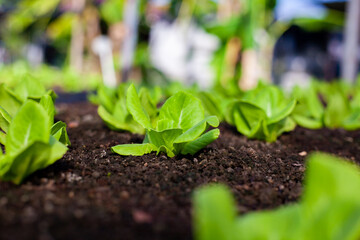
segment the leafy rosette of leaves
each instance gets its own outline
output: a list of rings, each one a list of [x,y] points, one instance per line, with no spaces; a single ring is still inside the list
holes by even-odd
[[[225,118],[228,123],[232,125],[235,125],[238,131],[249,138],[254,138],[267,141],[268,142],[272,142],[276,140],[278,136],[285,132],[293,130],[296,126],[295,122],[289,117],[293,110],[296,104],[296,100],[287,100],[284,96],[281,90],[274,86],[266,86],[260,85],[255,89],[247,92],[242,96],[240,100],[235,100],[231,103],[229,105],[227,109]]]
[[[217,116],[220,121],[223,121],[226,110],[227,105],[232,101],[232,98],[226,96],[220,92],[215,90],[211,90],[213,91],[200,91],[193,95],[195,96],[201,100],[203,106],[205,111],[205,115],[208,116],[214,115]]]
[[[297,100],[297,105],[292,113],[292,117],[298,125],[306,128],[313,129],[318,129],[324,127],[324,115],[325,109],[323,105],[318,96],[318,94],[315,88],[311,87],[305,90],[298,87],[294,87],[292,94]]]
[[[336,82],[334,83],[313,83],[309,88],[301,89],[297,87],[293,90],[293,95],[298,99],[298,103],[292,115],[293,118],[296,122],[300,126],[312,129],[318,129],[323,127],[334,128],[343,128],[347,130],[355,130],[360,128],[360,92],[358,88],[352,89],[350,92],[349,86],[341,82]],[[324,105],[320,100],[319,96],[323,97]]]
[[[286,206],[275,210],[252,213],[238,217],[235,201],[228,189],[221,185],[206,186],[196,191],[194,195],[194,227],[195,239],[200,240],[220,239],[229,240],[280,239],[306,239],[310,240],[325,239],[341,239],[354,240],[360,238],[360,196],[358,192],[360,185],[359,168],[341,159],[328,155],[316,153],[309,158],[307,170],[305,177],[305,188],[303,197],[299,203]]]
[[[53,130],[49,127],[53,119],[50,118],[48,112],[41,104],[31,100],[26,100],[11,120],[7,126],[7,133],[5,137],[5,155],[0,148],[0,179],[4,181],[11,181],[16,184],[20,184],[26,177],[37,170],[44,168],[52,164],[66,153],[67,147],[56,138],[56,135],[52,135]]]
[[[54,103],[55,93],[51,90],[47,92],[43,89],[39,87],[36,80],[32,86],[29,81],[25,79],[24,83],[19,85],[19,88],[16,89],[18,94],[6,87],[5,84],[0,84],[0,144],[6,145],[6,136],[10,124],[14,115],[18,114],[17,113],[24,103],[31,99],[39,103],[44,109],[48,115],[49,119],[47,127],[50,129],[51,133],[55,138],[61,142],[66,145],[70,145],[70,143],[66,129],[66,123],[59,121],[54,124],[55,108]],[[35,89],[33,86],[37,86]]]
[[[121,84],[117,89],[113,89],[103,86],[99,87],[97,94],[97,100],[100,105],[98,109],[98,113],[105,123],[111,130],[118,131],[128,131],[134,133],[144,134],[145,130],[133,117],[127,108],[126,101],[126,90],[128,86],[127,84]],[[155,93],[157,95],[152,94],[147,88],[141,88],[139,95],[140,100],[146,110],[151,118],[155,119],[158,113],[157,110],[157,105],[160,99],[159,94]]]
[[[214,116],[205,117],[203,108],[199,99],[183,91],[177,93],[171,97],[163,104],[155,121],[151,121],[151,119],[136,91],[134,85],[131,85],[127,91],[127,107],[136,122],[137,122],[146,129],[146,133],[145,138],[142,144],[125,144],[112,147],[112,151],[121,155],[129,155],[140,156],[154,151],[158,152],[165,152],[169,158],[179,154],[194,154],[218,138],[220,133],[218,129],[213,129],[204,133],[209,126],[216,127],[219,125],[218,117]]]

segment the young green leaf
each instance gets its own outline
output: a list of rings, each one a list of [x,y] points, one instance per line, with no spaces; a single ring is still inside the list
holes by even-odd
[[[350,115],[350,107],[349,102],[346,97],[340,93],[333,93],[327,104],[327,106],[324,113],[324,122],[327,127],[332,128],[340,128],[345,117]]]
[[[20,109],[13,119],[9,128],[6,140],[6,153],[10,155],[14,155],[20,151],[25,147],[36,141],[43,142],[48,142],[50,134],[49,123],[49,118],[42,106],[31,100],[28,100]]]
[[[136,90],[135,86],[133,84],[128,88],[127,92],[126,101],[128,110],[131,114],[136,122],[137,122],[142,126],[147,129],[153,128],[152,127],[148,113],[145,111],[142,105]]]
[[[129,131],[135,133],[144,134],[145,130],[140,124],[135,121],[130,113],[127,108],[126,99],[126,89],[125,87],[129,85],[127,84],[122,84],[116,89],[112,89],[104,86],[100,86],[97,91],[97,96],[92,98],[95,99],[96,103],[101,105],[98,108],[98,113],[105,123],[111,130],[118,131]],[[142,101],[146,101],[145,97],[141,96]],[[146,95],[145,93],[142,94]]]
[[[265,128],[264,124],[263,124],[266,118],[266,114],[261,108],[254,105],[250,103],[242,101],[236,101],[230,104],[228,108],[228,112],[226,116],[226,120],[230,125],[235,125],[238,131],[248,137],[253,138],[259,135],[263,132]]]
[[[57,140],[61,143],[65,145],[65,146],[69,146],[71,145],[66,129],[66,125],[64,122],[60,121],[57,121],[51,128],[51,135]]]
[[[5,145],[6,141],[6,134],[0,130],[0,144]]]
[[[220,130],[218,129],[213,129],[206,133],[200,136],[200,137],[193,141],[186,143],[183,147],[181,151],[182,154],[189,154],[193,155],[194,154],[208,145],[218,138],[220,134]]]
[[[42,95],[40,99],[40,105],[43,106],[43,107],[47,113],[49,117],[49,129],[54,124],[55,108],[53,100],[51,96],[49,95]]]
[[[39,100],[43,95],[48,95],[45,93],[47,93],[45,88],[42,83],[41,83],[36,79],[28,75],[24,77],[22,81],[20,81],[15,90],[15,93],[19,96],[22,101],[24,101],[27,99]]]
[[[179,136],[175,139],[174,143],[178,143],[189,142],[194,140],[197,138],[207,129],[208,125],[209,125],[213,127],[218,127],[219,125],[219,121],[217,117],[215,116],[209,116],[204,119],[189,129],[184,132]]]
[[[119,120],[120,119],[114,115],[116,114],[110,114],[103,106],[99,106],[98,109],[98,114],[110,129],[115,131],[124,130],[129,131],[135,133],[143,134],[144,132],[144,128],[133,120],[132,116],[130,114],[131,119],[127,119],[129,118],[127,116],[123,121]],[[122,119],[123,117],[119,118]]]
[[[0,130],[4,131],[6,133],[8,130],[8,128],[12,118],[7,112],[5,109],[0,106]]]
[[[201,101],[204,108],[207,116],[209,116],[213,115],[217,116],[220,121],[223,120],[224,116],[224,110],[222,106],[223,103],[229,100],[224,97],[220,97],[216,94],[212,92],[199,92],[197,95],[197,96]]]
[[[0,84],[0,105],[10,116],[14,116],[18,110],[21,106],[22,105],[22,101],[9,89],[4,85],[6,84]]]
[[[181,94],[176,94],[169,98],[164,104],[160,110],[159,117],[159,121],[166,119],[167,120],[172,120],[175,125],[174,127],[182,129],[186,131],[195,125],[199,122],[204,119],[204,111],[202,106],[200,100],[193,96],[182,91]]]
[[[148,143],[144,143],[142,144],[124,144],[115,146],[111,148],[112,151],[118,154],[128,156],[126,155],[138,156],[142,156],[142,155],[150,153],[154,151],[157,151],[157,147],[155,145]]]

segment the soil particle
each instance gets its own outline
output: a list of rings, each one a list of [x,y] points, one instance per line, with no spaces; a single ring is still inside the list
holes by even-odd
[[[0,239],[192,239],[191,218],[191,197],[194,189],[205,184],[221,182],[227,184],[232,190],[237,201],[240,214],[263,209],[271,209],[298,200],[301,195],[305,168],[304,160],[312,151],[323,151],[347,158],[351,161],[359,163],[360,143],[360,131],[349,132],[329,129],[311,130],[300,128],[282,136],[275,142],[271,144],[255,140],[249,140],[237,133],[235,128],[225,124],[220,125],[221,134],[219,139],[195,155],[179,156],[170,159],[165,155],[148,154],[142,157],[120,156],[111,152],[110,147],[118,144],[142,142],[143,136],[129,133],[110,131],[97,115],[95,106],[88,103],[58,104],[58,119],[68,123],[68,132],[72,145],[63,158],[47,168],[32,174],[20,187],[9,183],[0,182]]]

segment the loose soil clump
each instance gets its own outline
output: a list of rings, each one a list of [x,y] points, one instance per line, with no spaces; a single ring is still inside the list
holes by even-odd
[[[230,187],[237,200],[239,213],[245,213],[256,210],[271,209],[298,200],[301,195],[305,168],[304,160],[311,151],[326,151],[359,163],[360,131],[351,132],[325,129],[315,131],[301,128],[280,137],[276,142],[271,144],[255,140],[249,140],[237,133],[236,129],[226,124],[220,126],[221,133],[220,138],[194,156],[179,156],[171,159],[163,155],[150,154],[142,157],[120,156],[111,152],[110,147],[118,144],[142,142],[143,136],[110,131],[96,113],[96,107],[88,103],[61,104],[57,105],[59,112],[57,119],[67,122],[69,135],[72,145],[64,158],[47,168],[32,174],[20,187],[9,183],[0,182],[0,239],[192,239],[191,218],[191,198],[193,190],[199,186],[211,183],[224,183]]]

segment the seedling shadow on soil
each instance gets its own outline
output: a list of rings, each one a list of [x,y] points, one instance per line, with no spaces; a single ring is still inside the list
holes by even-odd
[[[213,182],[221,182],[227,184],[235,195],[240,213],[263,209],[272,209],[278,206],[298,200],[301,195],[305,156],[315,150],[329,152],[353,161],[359,159],[359,147],[360,131],[348,132],[341,130],[309,130],[301,128],[282,136],[275,142],[271,144],[255,140],[249,140],[237,133],[235,128],[224,124],[220,126],[221,135],[216,141],[194,156],[187,155],[169,158],[162,154],[157,156],[153,153],[140,157],[120,156],[111,152],[110,147],[118,144],[142,142],[143,136],[110,131],[97,115],[95,106],[88,103],[58,104],[59,114],[56,118],[67,123],[72,144],[63,159],[51,166],[32,175],[21,186],[0,182],[0,239],[35,239],[52,237],[58,239],[93,239],[190,239],[192,235],[191,222],[191,195],[194,189],[202,185]]]

